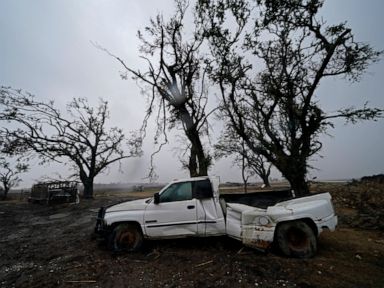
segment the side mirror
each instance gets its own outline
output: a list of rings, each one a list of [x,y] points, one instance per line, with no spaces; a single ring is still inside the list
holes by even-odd
[[[157,191],[154,195],[154,204],[159,204],[160,202],[160,196],[158,192]]]

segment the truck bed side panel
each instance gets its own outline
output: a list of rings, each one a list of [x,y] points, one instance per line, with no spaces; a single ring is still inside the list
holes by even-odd
[[[197,200],[198,230],[198,235],[202,236],[225,235],[225,224],[224,215],[222,210],[218,202],[215,198],[210,198],[204,199]]]

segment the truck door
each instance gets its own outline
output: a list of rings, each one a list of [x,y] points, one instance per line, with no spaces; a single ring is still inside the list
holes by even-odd
[[[144,216],[144,222],[146,233],[149,237],[168,237],[194,235],[197,233],[197,223],[196,200],[192,198],[192,182],[181,182],[179,183],[175,183],[171,185],[165,190],[161,192],[159,204],[156,204],[152,201],[146,208]]]

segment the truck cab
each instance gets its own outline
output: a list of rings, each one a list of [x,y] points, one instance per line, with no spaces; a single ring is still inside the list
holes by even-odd
[[[146,236],[152,238],[169,238],[191,236],[202,236],[225,235],[225,224],[223,211],[219,204],[218,182],[205,177],[198,177],[191,180],[192,179],[178,181],[171,183],[154,196],[148,203],[144,212],[144,228]]]

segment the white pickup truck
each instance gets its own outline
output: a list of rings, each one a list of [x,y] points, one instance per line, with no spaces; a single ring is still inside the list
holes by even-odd
[[[227,235],[241,241],[247,246],[263,250],[268,249],[274,242],[285,256],[304,258],[311,257],[317,252],[317,236],[325,229],[334,230],[337,224],[337,218],[335,214],[329,193],[325,193],[298,198],[294,198],[289,190],[281,191],[219,195],[219,179],[211,177],[197,177],[171,182],[151,198],[129,201],[106,207],[99,208],[95,232],[105,237],[110,248],[115,251],[134,251],[139,249],[144,239],[176,238],[193,236],[202,237]]]

